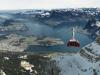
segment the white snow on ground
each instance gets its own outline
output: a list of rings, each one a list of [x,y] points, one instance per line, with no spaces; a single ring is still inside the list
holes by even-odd
[[[94,75],[94,73],[93,69],[98,69],[96,70],[98,74],[99,73],[100,75],[100,64],[99,66],[100,62],[95,62],[97,63],[93,62],[93,63],[88,61],[88,59],[84,58],[81,56],[80,55],[80,54],[69,55],[65,54],[66,55],[58,55],[52,59],[55,60],[56,60],[57,65],[60,69],[61,71],[59,75]]]
[[[82,48],[80,52],[72,54],[71,53],[67,54],[69,53],[59,54],[56,55],[56,54],[52,56],[52,60],[55,60],[57,64],[57,65],[61,71],[59,75],[100,75],[100,45],[98,43],[94,42],[90,43],[92,44],[89,44]]]

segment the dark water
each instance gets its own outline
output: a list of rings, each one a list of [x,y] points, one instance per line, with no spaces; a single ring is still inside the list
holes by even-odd
[[[26,50],[29,51],[33,51],[38,52],[36,51],[40,52],[38,51],[43,52],[47,52],[45,51],[50,52],[74,52],[78,51],[84,46],[92,42],[94,40],[92,38],[85,34],[77,32],[76,34],[76,38],[80,41],[81,47],[79,48],[72,47],[72,48],[67,47],[67,43],[68,41],[72,36],[72,27],[77,26],[84,27],[85,23],[83,22],[76,22],[64,24],[61,26],[54,27],[54,28],[47,25],[41,24],[37,22],[34,21],[32,22],[27,23],[28,28],[29,26],[29,31],[26,33],[24,34],[32,34],[39,37],[45,37],[43,36],[52,37],[59,38],[63,41],[64,41],[65,44],[64,45],[52,46],[47,47],[37,46],[31,46]]]

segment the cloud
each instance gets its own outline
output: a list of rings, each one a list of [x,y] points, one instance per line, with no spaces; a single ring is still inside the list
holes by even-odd
[[[33,9],[31,8],[36,9],[46,9],[61,8],[74,8],[89,7],[100,7],[100,0],[0,0],[0,8],[1,10],[6,9]]]

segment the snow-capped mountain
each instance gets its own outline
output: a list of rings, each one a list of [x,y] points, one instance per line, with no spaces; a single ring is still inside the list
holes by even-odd
[[[53,16],[53,17],[58,16],[62,17],[63,16],[71,16],[76,17],[85,15],[85,16],[89,15],[87,16],[92,15],[97,15],[95,14],[100,13],[92,9],[91,10],[89,9],[54,9],[56,10],[45,11],[41,10],[41,13],[37,15],[41,15],[44,14],[49,13],[50,17]],[[43,16],[46,17],[47,17],[47,15]]]
[[[99,8],[77,8],[76,10],[75,8],[66,8],[66,9],[52,9],[52,10],[34,10],[34,9],[30,9],[30,10],[22,10],[22,11],[18,11],[17,9],[16,11],[13,11],[14,14],[20,13],[20,14],[27,14],[27,15],[38,15],[38,17],[42,17],[43,18],[43,17],[48,17],[48,14],[50,18],[51,16],[54,16],[55,17],[55,16],[75,16],[78,17],[78,16],[86,16],[89,17],[89,16],[98,16],[100,14],[100,9]],[[56,15],[54,16],[54,15]]]
[[[36,19],[36,20],[41,22],[42,23],[52,26],[57,26],[64,23],[69,22],[83,21],[87,21],[86,22],[93,17],[96,18],[100,19],[100,9],[98,8],[78,8],[76,9],[72,8],[68,8],[66,9],[59,9],[45,10],[36,10],[32,9],[28,10],[24,10],[17,12],[19,11],[15,12],[14,11],[14,15],[18,17],[19,15],[19,17],[22,16],[27,17],[32,19]]]

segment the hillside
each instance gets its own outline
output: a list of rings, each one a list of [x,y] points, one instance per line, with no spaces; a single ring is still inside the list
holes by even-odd
[[[75,54],[76,53],[68,53],[53,55],[55,56],[51,59],[54,60],[55,60],[57,64],[60,69],[61,70],[60,75],[67,75],[65,74],[70,75],[99,75],[100,73],[100,45],[98,43],[94,42],[84,47],[80,50],[81,51]]]

